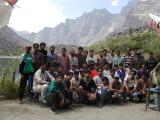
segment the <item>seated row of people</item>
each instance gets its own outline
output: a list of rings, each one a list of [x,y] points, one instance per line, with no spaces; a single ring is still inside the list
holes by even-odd
[[[59,70],[59,73],[55,72],[54,77],[50,74],[50,70],[48,72],[47,70],[47,65],[43,63],[40,68],[35,74],[34,77],[33,86],[33,90],[40,93],[40,100],[44,103],[48,103],[53,111],[55,111],[58,109],[69,106],[73,103],[94,104],[100,106],[98,107],[102,107],[104,104],[111,103],[127,102],[127,97],[131,99],[131,100],[136,97],[139,98],[139,101],[142,101],[142,99],[146,99],[146,92],[145,90],[149,87],[150,83],[147,77],[147,74],[142,74],[142,78],[138,80],[136,78],[136,72],[135,70],[131,70],[128,75],[124,78],[124,81],[121,80],[119,75],[115,72],[113,72],[111,76],[103,76],[103,69],[101,68],[90,70],[92,69],[83,69],[79,71],[78,70],[74,71],[70,71],[65,74],[63,74],[63,72]],[[98,75],[96,77],[92,77],[93,73]],[[53,66],[51,64],[50,68],[51,69],[51,71]]]

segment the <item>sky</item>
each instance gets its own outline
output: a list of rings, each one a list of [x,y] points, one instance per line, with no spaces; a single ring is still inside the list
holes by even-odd
[[[39,31],[43,29],[45,27],[54,27],[60,23],[63,22],[65,22],[65,19],[70,18],[74,19],[74,18],[78,17],[84,13],[85,12],[89,12],[93,10],[94,8],[98,9],[102,9],[105,8],[110,12],[116,14],[120,13],[122,8],[131,0],[19,0],[13,10],[10,21],[9,26],[18,31],[38,32]]]

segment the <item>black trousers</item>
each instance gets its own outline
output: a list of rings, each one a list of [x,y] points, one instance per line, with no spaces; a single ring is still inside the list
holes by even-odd
[[[22,76],[20,80],[19,91],[19,99],[23,99],[24,98],[24,94],[25,88],[27,84],[27,81],[30,80],[29,90],[29,94],[31,92],[33,85],[33,75],[22,75],[24,76],[22,79]]]
[[[56,110],[60,108],[60,103],[62,100],[62,96],[60,92],[55,92],[51,93],[48,97],[48,101],[47,99],[49,106],[52,108],[50,109],[54,111],[55,110]]]

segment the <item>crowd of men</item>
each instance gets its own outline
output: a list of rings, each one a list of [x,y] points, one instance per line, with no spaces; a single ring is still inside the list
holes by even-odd
[[[25,53],[21,57],[21,61],[19,67],[19,72],[21,73],[21,77],[19,89],[19,103],[22,104],[23,102],[24,93],[27,82],[29,80],[29,91],[35,93],[39,93],[39,100],[43,103],[49,105],[53,111],[67,107],[73,103],[93,104],[101,108],[104,104],[117,103],[125,103],[129,100],[133,101],[136,97],[140,102],[146,99],[146,90],[150,85],[155,88],[156,84],[155,82],[150,83],[149,77],[150,73],[154,68],[158,64],[153,54],[153,52],[149,52],[149,58],[145,59],[142,53],[138,48],[132,51],[128,48],[123,56],[120,50],[114,50],[108,51],[105,49],[100,50],[96,56],[94,50],[84,50],[83,47],[80,47],[76,50],[71,48],[69,54],[66,53],[66,49],[65,47],[61,49],[61,54],[59,55],[55,53],[55,46],[51,46],[49,51],[46,50],[46,44],[42,42],[41,44],[36,43],[32,45],[27,45],[25,49]]]

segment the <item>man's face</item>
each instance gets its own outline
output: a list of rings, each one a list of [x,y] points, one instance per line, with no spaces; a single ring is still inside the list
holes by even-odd
[[[44,72],[46,70],[47,66],[46,65],[42,65],[41,68],[42,72]]]
[[[55,52],[55,48],[53,46],[51,49],[50,47],[50,52],[53,53]]]
[[[105,80],[104,79],[103,84],[104,86],[109,85],[109,81]]]
[[[88,53],[89,52],[85,51],[84,50],[83,55],[87,57]]]
[[[103,50],[103,55],[107,55],[107,50]]]
[[[71,56],[74,56],[75,54],[74,50],[71,50],[70,52]]]
[[[62,83],[63,77],[62,76],[58,76],[57,81],[60,83]]]
[[[100,69],[98,71],[99,76],[102,76],[103,71]]]
[[[79,49],[78,52],[78,54],[82,54],[83,50],[81,49]]]
[[[103,56],[103,52],[101,50],[99,53],[100,56]]]
[[[40,49],[43,50],[45,50],[46,46],[42,44],[41,46],[40,44]]]
[[[89,77],[89,73],[84,73],[84,77],[87,77],[85,78]]]
[[[72,79],[73,75],[69,74],[71,75],[67,75],[67,79],[70,80]]]
[[[25,49],[27,53],[30,53],[32,48],[30,47],[26,47]]]
[[[92,50],[90,53],[91,58],[92,56],[93,58],[94,53]]]
[[[118,51],[116,52],[117,56],[120,56],[120,51]]]
[[[34,51],[39,51],[39,46],[37,45],[34,46]]]
[[[65,51],[63,48],[61,52],[63,56],[66,55],[66,49]]]

